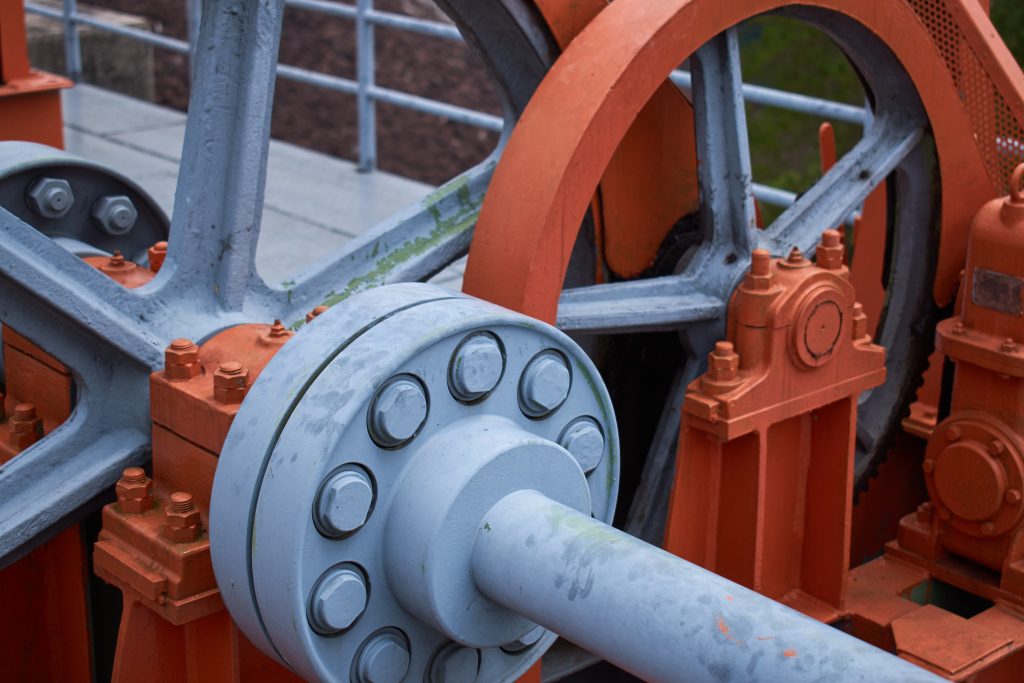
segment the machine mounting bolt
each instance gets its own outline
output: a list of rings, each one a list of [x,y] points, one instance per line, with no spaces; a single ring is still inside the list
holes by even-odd
[[[249,370],[236,361],[224,361],[220,365],[214,374],[214,399],[220,403],[231,405],[240,404],[244,398],[249,384]]]
[[[521,410],[529,417],[538,418],[549,415],[559,408],[567,398],[571,387],[571,374],[564,358],[560,353],[549,350],[537,354],[528,364],[522,374],[519,385],[519,397]]]
[[[932,473],[935,468],[935,463],[934,459],[925,459],[922,464],[922,468],[925,473]]]
[[[819,267],[831,270],[837,270],[842,268],[843,264],[844,249],[842,243],[842,238],[838,230],[831,229],[823,232],[821,241],[816,250],[816,263]]]
[[[373,482],[361,469],[349,468],[336,473],[325,481],[318,494],[315,510],[316,521],[322,533],[335,537],[346,535],[355,532],[365,524],[371,512],[375,494]]]
[[[165,374],[169,379],[178,380],[187,380],[198,376],[202,371],[202,367],[198,361],[198,346],[188,339],[179,338],[172,341],[165,351]]]
[[[735,350],[732,342],[722,340],[715,343],[715,347],[708,357],[708,369],[705,377],[713,382],[734,382],[738,376],[739,364],[739,357]]]
[[[358,683],[401,683],[408,671],[411,660],[411,656],[408,646],[402,637],[396,633],[386,632],[374,636],[361,647],[356,666]]]
[[[123,236],[132,230],[138,217],[138,212],[130,198],[124,195],[108,195],[97,199],[92,207],[91,214],[97,225],[107,234],[113,236]]]
[[[1001,344],[1000,350],[1006,353],[1012,353],[1016,352],[1017,348],[1017,344],[1012,337],[1007,337]]]
[[[449,386],[454,398],[463,401],[474,401],[487,395],[498,383],[504,371],[504,355],[497,339],[489,333],[478,333],[469,336],[460,343],[453,354],[449,366]]]
[[[983,535],[990,536],[994,534],[995,530],[995,524],[990,521],[985,521],[980,526],[980,530]]]
[[[763,291],[770,289],[772,280],[770,272],[771,259],[771,255],[769,251],[764,249],[756,249],[752,252],[750,270],[744,282],[745,286],[750,289]]]
[[[74,203],[74,195],[68,180],[44,177],[37,180],[30,187],[27,194],[28,203],[35,213],[43,217],[52,219],[64,217],[70,210]]]
[[[1005,499],[1007,503],[1012,504],[1017,504],[1021,502],[1022,497],[1021,492],[1017,489],[1009,489],[1005,495]]]
[[[346,567],[340,567],[328,571],[317,583],[310,597],[308,614],[311,625],[317,632],[327,635],[335,634],[350,628],[364,612],[367,606],[368,592],[364,577],[358,570]]]
[[[43,435],[43,428],[42,419],[37,416],[34,404],[23,402],[15,405],[14,412],[10,419],[8,440],[10,445],[18,449],[27,448],[41,439]]]
[[[307,323],[312,322],[312,320],[328,310],[328,306],[321,305],[314,308],[309,312],[306,315],[305,319]]]
[[[168,243],[165,241],[158,241],[148,249],[149,269],[155,273],[159,272],[166,258]]]
[[[428,400],[424,389],[420,382],[409,375],[400,375],[393,378],[379,389],[371,404],[368,417],[370,435],[377,444],[386,448],[394,448],[402,445],[413,438],[425,421],[428,411]]]
[[[515,654],[531,647],[541,640],[546,631],[544,627],[538,625],[512,642],[500,647],[504,652]]]
[[[944,433],[946,439],[951,442],[959,440],[961,436],[961,431],[958,427],[954,426],[946,429]]]
[[[152,509],[152,482],[141,467],[128,467],[123,470],[122,476],[117,483],[115,489],[120,507],[123,513],[139,514]]]
[[[566,427],[559,438],[559,444],[571,454],[580,466],[584,473],[588,474],[597,468],[603,458],[605,450],[605,440],[602,430],[592,418],[584,417],[575,420]]]
[[[429,671],[429,683],[473,683],[477,678],[479,674],[481,656],[478,649],[463,646],[456,643],[450,643],[441,648],[435,655]]]
[[[853,316],[852,335],[854,340],[859,340],[867,336],[867,317],[864,312],[863,305],[856,301],[853,306]]]
[[[171,494],[165,507],[164,514],[165,522],[163,528],[164,536],[173,542],[178,543],[192,542],[198,539],[202,532],[200,514],[194,504],[193,497],[190,493],[178,491]]]
[[[998,457],[1002,455],[1005,452],[1006,448],[1005,444],[999,439],[994,439],[988,443],[988,450],[991,455]]]

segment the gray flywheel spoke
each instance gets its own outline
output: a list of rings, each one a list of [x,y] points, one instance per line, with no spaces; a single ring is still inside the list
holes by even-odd
[[[8,565],[33,548],[39,534],[70,516],[110,486],[125,466],[142,464],[149,456],[149,435],[143,430],[106,425],[99,411],[85,411],[80,408],[70,420],[42,440],[0,467],[0,556],[0,567]]]
[[[726,303],[723,299],[699,291],[695,278],[683,276],[664,277],[597,285],[565,290],[560,299],[556,324],[562,331],[588,333],[620,333],[676,329],[688,323],[715,319],[725,314]]]
[[[731,28],[699,49],[692,59],[692,90],[701,200],[701,218],[706,240],[731,249],[739,255],[748,254],[756,224],[750,156],[743,96],[740,57],[736,28]]]
[[[313,265],[271,296],[279,299],[286,312],[279,316],[288,324],[300,321],[308,310],[319,305],[332,305],[359,291],[386,284],[426,280],[466,253],[495,163],[492,158],[476,166],[411,207],[375,227]]]
[[[96,365],[88,339],[99,340],[146,368],[159,367],[165,342],[157,339],[139,321],[149,316],[147,301],[99,272],[5,210],[0,207],[0,319],[43,346],[58,359],[74,368]]]
[[[795,247],[807,253],[816,245],[823,231],[831,227],[844,223],[853,211],[858,208],[872,191],[905,159],[921,140],[924,133],[924,121],[912,115],[895,111],[877,119],[868,134],[819,181],[806,192],[771,225],[766,232],[768,247],[774,255],[783,256]]]
[[[169,240],[169,251],[160,280],[170,279],[174,286],[161,288],[168,300],[191,301],[199,308],[213,296],[222,308],[233,312],[242,308],[254,272],[254,260],[262,213],[277,55],[284,4],[283,0],[259,2],[232,0],[211,5],[215,11],[204,12],[197,53],[201,54],[193,86]]]

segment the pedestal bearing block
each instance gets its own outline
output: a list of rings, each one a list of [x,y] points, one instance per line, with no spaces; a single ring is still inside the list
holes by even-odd
[[[270,362],[246,397],[226,441],[217,470],[210,515],[214,566],[226,605],[252,642],[306,678],[345,681],[510,681],[527,669],[554,640],[554,634],[537,635],[536,625],[483,596],[470,573],[470,557],[485,514],[509,493],[530,489],[600,520],[611,521],[618,482],[617,432],[611,403],[594,365],[570,339],[546,324],[435,286],[409,284],[377,288],[342,302],[300,331]]]

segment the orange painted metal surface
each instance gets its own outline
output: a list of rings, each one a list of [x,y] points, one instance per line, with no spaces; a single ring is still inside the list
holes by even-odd
[[[0,139],[9,139],[33,141],[57,147],[63,147],[63,132],[59,90],[73,85],[71,80],[29,68],[25,29],[24,8],[20,2],[2,2],[0,6]]]
[[[692,107],[675,85],[667,81],[660,86],[629,128],[605,171],[592,206],[598,232],[599,260],[618,278],[635,277],[652,265],[666,236],[680,218],[698,209],[696,158]],[[590,0],[566,3],[561,0],[534,0],[560,47],[564,50],[581,30],[608,4],[607,0]]]
[[[466,291],[550,322],[554,321],[560,289],[581,222],[604,173],[635,119],[675,67],[715,35],[745,19],[788,4],[780,0],[752,0],[742,3],[722,3],[715,0],[674,0],[654,4],[639,0],[618,0],[600,13],[572,42],[536,92],[509,141],[482,208],[466,272]],[[978,207],[997,193],[989,172],[992,157],[971,142],[984,120],[964,105],[958,86],[968,76],[952,71],[931,28],[916,11],[943,12],[970,25],[951,24],[964,48],[978,55],[979,69],[970,76],[987,87],[994,100],[997,95],[1013,115],[1004,124],[1010,131],[1024,114],[1024,84],[1006,49],[985,38],[985,30],[995,35],[987,16],[977,7],[952,15],[947,3],[928,0],[865,3],[854,0],[810,0],[805,4],[841,12],[869,28],[893,50],[919,88],[937,142],[941,176],[957,181],[942,183],[942,238],[936,297],[948,301],[963,261],[964,233]]]
[[[114,681],[133,681],[141,678],[176,681],[287,681],[299,679],[255,649],[236,628],[224,608],[212,569],[206,524],[217,457],[231,423],[250,384],[292,334],[277,321],[273,325],[249,324],[226,329],[200,346],[186,339],[173,340],[165,352],[165,370],[151,375],[151,411],[153,419],[152,480],[139,468],[128,468],[117,486],[118,501],[103,510],[103,529],[94,550],[95,573],[123,591],[124,605],[114,668]],[[157,244],[155,266],[159,268],[161,247]],[[132,272],[119,265],[119,272],[133,278]]]
[[[771,259],[767,251],[756,251],[751,270],[734,294],[729,307],[728,341],[719,342],[710,356],[707,373],[690,385],[685,399],[675,481],[669,507],[665,546],[669,551],[822,620],[834,621],[842,611],[849,556],[856,407],[858,394],[885,381],[885,351],[873,343],[861,306],[856,302],[838,231],[825,231],[815,264],[795,251],[786,259]]]

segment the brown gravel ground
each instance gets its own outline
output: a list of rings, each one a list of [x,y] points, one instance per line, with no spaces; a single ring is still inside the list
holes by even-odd
[[[379,85],[499,115],[500,106],[487,75],[471,50],[465,44],[378,27],[376,31],[377,81]],[[378,160],[380,169],[432,184],[440,184],[483,159],[497,142],[497,134],[381,103],[378,107]],[[279,78],[276,91],[272,135],[279,139],[347,159],[356,159],[358,147],[355,98]],[[280,53],[280,62],[347,78],[355,78],[354,25],[351,21],[293,8],[287,9]],[[155,31],[174,37],[185,38],[184,0],[95,0],[89,4],[135,14],[151,20]],[[157,103],[184,111],[188,97],[187,60],[184,56],[158,49],[156,57]],[[378,0],[377,9],[437,20],[448,21],[430,0]]]

